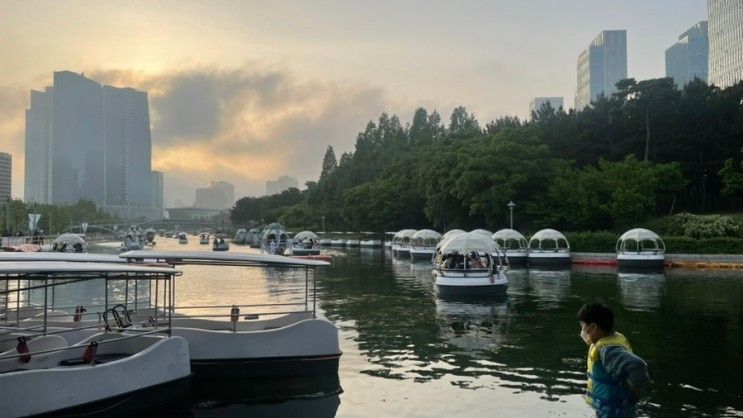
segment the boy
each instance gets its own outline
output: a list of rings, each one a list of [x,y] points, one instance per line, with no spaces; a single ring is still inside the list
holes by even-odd
[[[639,357],[633,354],[630,344],[622,334],[614,331],[614,315],[610,308],[600,303],[593,303],[582,306],[578,313],[581,329],[580,336],[589,347],[587,363],[587,383],[586,402],[596,410],[596,416],[600,418],[624,418],[636,416],[636,403],[649,379],[646,363]]]

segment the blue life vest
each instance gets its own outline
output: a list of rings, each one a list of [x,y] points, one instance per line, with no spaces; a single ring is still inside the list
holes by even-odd
[[[636,400],[632,392],[628,389],[623,381],[614,379],[603,366],[600,357],[601,349],[608,346],[620,346],[632,353],[631,345],[622,334],[616,332],[612,335],[601,339],[589,347],[587,366],[587,389],[585,399],[587,403],[596,409],[599,417],[614,418],[636,417]]]

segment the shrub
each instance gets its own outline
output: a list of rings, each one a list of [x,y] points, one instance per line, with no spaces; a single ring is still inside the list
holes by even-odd
[[[740,223],[730,216],[720,215],[697,215],[686,213],[680,213],[671,217],[671,221],[669,227],[671,235],[681,235],[694,238],[735,237],[741,231],[741,227]]]
[[[739,254],[743,253],[743,239],[734,237],[726,237],[704,238],[699,239],[686,236],[670,236],[661,238],[665,241],[667,253],[673,253],[696,254]],[[594,232],[587,232],[567,233],[565,234],[570,244],[572,251],[579,252],[614,252],[616,242],[620,235],[618,234],[606,231],[598,231]]]

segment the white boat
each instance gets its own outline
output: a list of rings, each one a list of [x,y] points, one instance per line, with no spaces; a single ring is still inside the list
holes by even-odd
[[[261,252],[269,254],[283,255],[291,248],[292,244],[284,227],[278,223],[271,223],[262,229],[261,248]]]
[[[170,336],[168,326],[162,327],[155,322],[148,326],[123,329],[111,323],[112,332],[95,333],[72,345],[60,333],[47,327],[49,308],[46,304],[43,308],[43,327],[31,330],[10,326],[0,328],[0,339],[6,346],[0,354],[0,418],[54,413],[69,414],[101,412],[120,403],[134,393],[142,393],[154,388],[186,381],[191,374],[188,344],[183,338]],[[107,302],[112,282],[136,280],[157,281],[165,290],[178,271],[171,268],[120,263],[114,264],[100,263],[1,261],[0,266],[0,280],[17,284],[15,288],[5,287],[5,305],[1,307],[7,312],[14,306],[20,306],[21,293],[32,290],[44,293],[44,300],[51,300],[54,288],[81,281],[104,280]],[[165,296],[159,309],[170,313],[169,296]],[[114,308],[107,304],[104,312],[113,314]],[[6,349],[9,340],[16,346]],[[44,281],[39,285],[38,277],[43,277]]]
[[[493,258],[492,254],[498,252],[497,246],[490,238],[478,233],[461,233],[451,236],[438,248],[434,257],[434,281],[439,295],[446,297],[452,296],[481,297],[490,297],[504,293],[508,286],[507,268],[500,257]]]
[[[155,238],[156,234],[156,230],[152,228],[148,228],[145,232],[144,234],[146,243],[146,245],[150,245],[152,246],[156,245]]]
[[[330,245],[334,247],[344,247],[346,244],[346,240],[342,239],[331,239],[331,241]]]
[[[662,239],[655,232],[642,228],[635,228],[624,233],[617,241],[616,246],[618,269],[621,272],[662,272],[665,264],[665,245]]]
[[[369,248],[377,248],[382,246],[382,240],[370,239],[368,240],[360,240],[360,244],[359,242],[360,247]]]
[[[293,243],[292,254],[301,256],[308,255],[319,255],[320,251],[319,247],[320,243],[319,237],[313,231],[302,231],[293,236]]]
[[[358,239],[350,239],[346,241],[345,244],[348,247],[360,247],[360,240]]]
[[[552,229],[543,229],[534,234],[529,240],[528,261],[530,267],[547,268],[567,268],[571,263],[569,243],[564,235],[559,231]]]
[[[393,240],[392,245],[393,255],[403,258],[410,258],[410,240],[417,230],[413,229],[405,229],[400,231],[393,236]]]
[[[54,239],[49,246],[42,246],[42,251],[46,251],[68,253],[82,253],[87,252],[87,246],[85,241],[79,234],[62,234]]]
[[[331,239],[327,238],[322,238],[319,243],[320,243],[321,246],[331,246]]]
[[[308,272],[319,266],[329,266],[328,262],[272,255],[254,254],[191,252],[163,252],[137,251],[122,254],[121,257],[137,262],[152,258],[171,265],[193,264],[244,267],[296,268],[305,270],[305,298],[294,305],[282,304],[282,310],[276,315],[267,310],[267,304],[251,305],[232,305],[227,303],[219,306],[209,307],[202,306],[192,307],[181,305],[176,307],[177,311],[187,313],[174,315],[172,333],[185,338],[189,343],[192,367],[196,375],[219,378],[270,375],[312,375],[337,372],[341,354],[337,327],[316,312],[315,275]],[[215,313],[202,317],[187,314],[192,308],[200,311],[209,308]],[[265,312],[246,312],[241,310],[256,309],[256,305]]]
[[[515,230],[506,228],[493,233],[492,238],[502,249],[505,253],[509,266],[522,266],[527,264],[528,256],[528,244],[526,239],[522,234]]]
[[[202,245],[208,245],[209,243],[209,234],[205,233],[201,233],[199,236],[199,244]]]
[[[187,235],[185,232],[182,232],[178,233],[178,243],[181,244],[187,244],[188,242]]]
[[[213,251],[228,251],[229,249],[229,243],[223,238],[219,238],[215,237],[213,243]]]
[[[431,261],[435,252],[436,246],[441,239],[441,234],[435,231],[428,229],[425,229],[418,231],[411,237],[410,244],[410,257],[412,261],[423,260]]]

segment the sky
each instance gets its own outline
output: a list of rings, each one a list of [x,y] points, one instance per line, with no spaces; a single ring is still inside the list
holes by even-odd
[[[507,115],[527,116],[529,100],[537,96],[564,96],[566,106],[572,106],[576,80],[576,61],[579,54],[601,30],[627,29],[628,77],[643,79],[665,76],[664,53],[686,29],[706,17],[706,0],[610,0],[372,1],[129,1],[125,2],[0,0],[0,151],[13,154],[12,196],[23,198],[25,108],[29,105],[29,91],[51,85],[53,71],[72,70],[105,84],[141,89],[149,93],[153,151],[153,169],[165,172],[165,206],[193,204],[195,188],[207,186],[210,180],[225,180],[235,184],[237,197],[265,194],[265,182],[289,174],[301,182],[318,179],[326,146],[333,145],[337,155],[353,149],[357,133],[384,111],[408,123],[417,107],[438,111],[446,122],[453,108],[462,105],[475,114],[482,126],[492,119]]]

